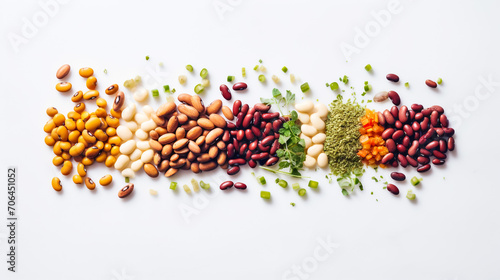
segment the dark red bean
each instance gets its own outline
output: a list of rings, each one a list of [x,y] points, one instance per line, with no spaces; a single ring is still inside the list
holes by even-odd
[[[231,159],[228,161],[229,165],[233,166],[238,165],[242,165],[246,164],[246,160],[242,158],[237,158],[235,159]]]
[[[231,181],[227,181],[223,182],[220,186],[220,189],[223,190],[229,189],[229,188],[233,187],[234,183]]]
[[[261,115],[261,113],[259,112],[255,112],[253,116],[253,123],[256,124],[260,123]]]
[[[251,157],[251,159],[257,161],[261,160],[266,159],[269,157],[269,153],[265,152],[264,152],[257,154],[253,154]]]
[[[449,151],[453,151],[455,148],[455,142],[453,137],[450,137],[448,140],[447,144],[448,148]]]
[[[245,138],[250,141],[252,141],[255,137],[255,136],[252,131],[251,129],[246,129],[245,132]]]
[[[265,164],[267,166],[271,166],[277,163],[279,159],[278,157],[272,157],[268,159]]]
[[[270,135],[268,134],[272,133],[272,125],[271,123],[267,123],[265,126],[263,133],[263,136]]]
[[[409,122],[413,121],[415,117],[416,113],[415,111],[411,110],[409,112]]]
[[[273,155],[274,155],[279,148],[280,148],[280,144],[278,139],[276,139],[273,143],[270,150],[270,154]]]
[[[242,123],[245,115],[244,116],[243,112],[239,112],[237,116],[237,118],[235,124],[236,128],[240,128],[242,127]]]
[[[242,104],[241,100],[236,100],[233,104],[233,115],[237,116],[239,114]]]
[[[255,136],[255,137],[259,137],[261,136],[261,132],[259,128],[254,126],[253,126],[250,128],[252,132]]]
[[[421,136],[423,137],[420,137],[418,141],[420,146],[425,146],[430,140],[426,138],[424,137],[426,136]]]
[[[393,153],[389,153],[387,154],[382,158],[381,163],[384,164],[388,163],[390,161],[394,158],[394,154]]]
[[[422,164],[423,165],[427,164],[431,161],[430,160],[428,157],[424,156],[419,156],[417,159],[418,163]]]
[[[241,182],[238,182],[234,184],[234,187],[237,189],[246,189],[247,187],[247,185]]]
[[[384,140],[386,140],[390,138],[391,138],[395,131],[396,130],[392,128],[388,128],[386,129],[385,129],[383,133],[381,135]]]
[[[253,155],[253,151],[248,150],[245,155],[245,159],[248,163],[249,160],[251,160],[251,156]]]
[[[248,147],[248,145],[249,144],[245,143],[241,145],[239,150],[239,154],[242,155],[244,155]]]
[[[232,136],[236,136],[238,132],[237,130],[232,130],[234,131],[230,131],[230,135]]]
[[[247,88],[247,84],[243,82],[237,82],[239,83],[235,83],[232,88],[234,89],[232,90],[245,90]]]
[[[454,135],[455,131],[453,128],[443,128],[443,130],[447,137],[448,136],[450,137]]]
[[[274,135],[272,136],[268,136],[263,139],[261,143],[262,143],[263,146],[268,146],[272,144],[275,139]]]
[[[407,152],[407,148],[403,145],[402,144],[398,144],[397,147],[398,152],[401,153],[405,153]]]
[[[240,144],[238,140],[234,138],[233,139],[233,143],[232,143],[234,147],[235,150],[238,151],[240,146]]]
[[[397,106],[392,106],[390,110],[391,113],[393,117],[397,120],[398,120],[399,110]]]
[[[267,123],[268,122],[262,121],[261,121],[260,125],[260,129],[264,129],[266,127]],[[257,126],[256,123],[255,125]]]
[[[382,112],[377,112],[379,124],[382,126],[384,126],[386,122],[385,119],[385,118]]]
[[[411,144],[411,140],[409,136],[405,136],[403,139],[402,143],[405,147],[409,148]]]
[[[251,159],[248,161],[248,165],[252,168],[255,168],[257,165],[256,161],[255,161]]]
[[[437,111],[433,111],[430,116],[430,121],[432,126],[437,127],[438,127],[439,123],[438,122],[439,113]]]
[[[414,137],[414,139],[420,139],[421,134],[419,133],[421,132],[415,132]]]
[[[400,139],[404,136],[404,131],[402,130],[398,130],[392,135],[392,139],[394,139],[396,141]]]
[[[236,125],[235,124],[231,122],[227,122],[226,128],[229,129],[235,129],[236,127]]]
[[[249,109],[249,105],[247,104],[245,104],[241,106],[241,111],[239,112],[243,113],[244,116],[248,113]]]
[[[422,172],[426,172],[431,169],[431,165],[430,164],[426,164],[426,165],[421,166],[417,168],[417,172],[424,173]]]
[[[441,139],[439,141],[439,151],[443,153],[446,153],[448,150],[447,144],[445,140]]]
[[[275,139],[278,139],[279,137],[279,133],[276,133],[275,131],[274,135]]]
[[[391,173],[391,177],[393,180],[400,181],[404,181],[406,178],[405,174],[398,172],[393,172]]]
[[[416,113],[415,116],[414,120],[415,119],[417,121],[421,121],[424,117],[425,116],[421,113]]]
[[[396,195],[400,194],[399,193],[399,189],[393,184],[388,184],[387,186],[387,190],[393,194]]]
[[[391,164],[394,168],[398,167],[399,163],[398,165],[398,161],[394,160],[394,162],[393,160]]]
[[[397,106],[399,106],[401,102],[401,101],[400,97],[398,93],[394,91],[389,91],[388,94],[389,99],[391,99],[392,103]]]
[[[228,176],[229,175],[233,175],[237,174],[240,170],[240,167],[238,166],[232,166],[234,167],[230,167],[227,171]]]
[[[441,114],[440,117],[440,122],[442,127],[448,127],[449,123],[447,116],[443,114]]]
[[[250,151],[253,151],[257,149],[258,145],[258,140],[254,140],[256,141],[251,142],[248,147]]]
[[[264,112],[264,113],[270,110],[271,106],[269,105],[267,105],[262,103],[258,103],[254,105],[255,110],[260,112]]]
[[[235,156],[235,152],[234,145],[231,143],[227,145],[227,155],[229,159],[231,159]]]
[[[402,167],[407,167],[408,163],[408,162],[405,156],[401,154],[400,155],[399,153],[397,158],[400,163]]]
[[[259,150],[262,152],[269,152],[271,148],[271,146],[265,146],[261,144],[263,143],[259,143],[258,146]]]
[[[412,128],[409,124],[405,124],[403,128],[403,129],[406,134],[407,135],[411,137],[414,135],[414,130]]]
[[[420,124],[416,121],[414,121],[412,125],[413,132],[414,131],[419,131],[420,129]]]
[[[429,108],[429,109],[433,111],[438,111],[439,114],[443,114],[444,112],[444,108],[438,105],[434,105]]]
[[[440,127],[436,128],[435,127],[436,133],[437,135],[441,137],[445,135],[444,130]]]
[[[400,121],[403,123],[406,123],[408,120],[408,110],[407,106],[404,105],[400,108],[398,116]]]
[[[432,154],[429,150],[425,149],[423,149],[423,148],[419,150],[420,154],[424,156],[430,157]]]
[[[245,134],[244,130],[238,130],[237,133],[236,138],[238,141],[242,141],[244,139],[245,135]]]
[[[423,105],[419,104],[412,104],[411,107],[411,109],[417,112],[419,112],[423,109]]]
[[[247,114],[244,118],[242,123],[242,127],[245,128],[249,127],[253,118],[253,115],[249,114]]]
[[[425,82],[426,85],[432,88],[436,88],[437,87],[437,83],[431,80],[427,79]]]
[[[272,113],[266,113],[262,114],[262,119],[267,120],[269,120],[279,117],[279,112],[276,112]]]
[[[273,131],[278,132],[279,132],[279,130],[282,126],[283,122],[282,121],[278,119],[278,120],[273,121],[272,126],[273,124]]]
[[[419,145],[419,141],[415,140],[412,143],[412,144],[408,151],[408,155],[413,156],[415,156],[417,152]]]
[[[397,120],[396,121],[394,125],[397,129],[402,129],[403,127],[403,123],[401,121]]]
[[[436,140],[433,141],[426,145],[425,149],[430,150],[437,148],[439,146],[439,142]]]
[[[431,116],[429,115],[431,114],[433,110],[431,108],[427,108],[421,111],[421,112],[424,116],[425,117]]]
[[[408,162],[408,164],[409,164],[414,167],[417,167],[418,166],[418,162],[413,158],[408,155],[407,154],[406,158]]]
[[[398,75],[390,73],[391,74],[387,74],[386,77],[386,79],[393,82],[398,82],[399,80],[399,79]]]
[[[223,97],[224,98],[227,100],[231,100],[232,96],[227,85],[223,84],[220,86],[220,90]]]
[[[230,131],[226,130],[223,135],[222,140],[222,141],[227,142],[229,141],[231,136]]]
[[[252,115],[253,117],[256,112],[255,107],[253,107],[248,110],[247,115],[249,114]]]
[[[446,154],[443,153],[437,150],[434,150],[433,153],[434,156],[439,159],[445,159],[447,158]]]
[[[383,113],[385,120],[387,124],[392,125],[395,123],[395,119],[394,118],[390,112],[390,111],[386,109]]]
[[[389,152],[393,153],[396,152],[396,145],[394,140],[392,139],[387,139],[386,142],[386,146]]]
[[[434,137],[436,133],[436,130],[434,128],[430,128],[423,137],[427,138],[425,139],[430,139]]]
[[[436,158],[432,160],[432,163],[435,165],[443,165],[445,162],[445,160],[441,160]]]
[[[421,130],[424,132],[428,130],[429,128],[429,118],[425,117],[424,117],[423,121],[420,124]]]

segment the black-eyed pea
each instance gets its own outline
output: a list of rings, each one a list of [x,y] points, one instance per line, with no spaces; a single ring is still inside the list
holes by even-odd
[[[84,110],[85,112],[86,106],[84,103],[80,102],[81,103],[77,103],[74,107],[74,111],[81,114]]]
[[[61,141],[67,141],[68,139],[69,134],[68,129],[64,126],[59,126],[56,131],[58,136]]]
[[[105,142],[103,151],[108,152],[110,152],[112,147],[112,145],[108,143],[106,143]]]
[[[85,183],[86,187],[90,190],[94,190],[96,186],[96,185],[92,179],[88,177],[85,178]]]
[[[73,178],[72,177],[74,183],[77,184],[82,184],[83,182],[83,180],[81,176],[79,175],[74,175]]]
[[[95,112],[96,116],[100,118],[106,118],[107,114],[106,110],[103,108],[97,108]]]
[[[93,100],[99,97],[99,92],[96,90],[90,90],[86,92],[85,92],[83,96],[83,99],[86,100]]]
[[[86,111],[85,111],[81,113],[81,117],[82,121],[87,122],[90,117],[90,113]]]
[[[78,175],[82,176],[80,177],[85,177],[87,174],[86,168],[84,164],[83,163],[79,163],[77,166],[77,171]]]
[[[98,129],[94,132],[94,136],[100,141],[107,141],[108,137],[108,136],[103,130],[99,129]]]
[[[69,151],[71,147],[72,146],[70,142],[66,141],[61,141],[60,144],[60,148],[64,151]]]
[[[93,133],[85,129],[82,133],[83,138],[88,144],[92,144],[96,143],[97,139],[96,138],[93,134]]]
[[[97,148],[99,147],[93,146],[89,148],[85,151],[85,157],[90,159],[94,159],[98,156],[101,151],[101,150]]]
[[[109,185],[110,183],[111,185],[112,180],[112,176],[108,174],[104,176],[99,180],[100,185],[105,186]]]
[[[108,125],[104,117],[101,117],[99,118],[101,122],[101,127],[99,127],[103,130],[107,129]]]
[[[56,113],[58,114],[54,115],[53,119],[52,119],[55,125],[58,126],[59,126],[63,125],[66,119],[64,115],[60,113]]]
[[[94,159],[91,159],[87,157],[84,157],[81,162],[83,165],[88,166],[92,165],[94,163]]]
[[[106,116],[106,121],[109,127],[117,128],[120,124],[120,123],[119,119],[114,117],[110,115]]]
[[[95,90],[95,89],[97,86],[97,80],[95,76],[91,76],[87,78],[86,83],[87,88],[91,90]]]
[[[52,136],[48,135],[45,138],[45,144],[49,146],[54,146],[54,145],[56,141]]]
[[[51,184],[54,190],[59,191],[63,190],[62,189],[62,187],[60,179],[56,177],[55,176],[52,180]]]
[[[51,131],[50,136],[56,140],[56,141],[61,139],[58,138],[60,137],[59,136],[57,133],[57,128],[55,128]]]
[[[79,73],[81,77],[87,78],[93,75],[94,74],[94,70],[92,68],[88,67],[84,67],[80,69],[79,68]]]
[[[116,159],[113,155],[108,155],[105,161],[105,165],[108,167],[113,167],[114,163],[115,165]]]
[[[106,152],[102,151],[95,159],[95,161],[100,163],[105,162],[105,161],[107,157],[108,156]]]
[[[83,131],[85,128],[85,122],[83,120],[79,119],[76,122],[76,129],[77,127],[78,131],[83,132]]]
[[[116,136],[116,131],[115,127],[111,127],[111,126],[107,128],[106,131],[107,136],[110,137]],[[108,124],[109,126],[109,123]]]
[[[76,92],[75,92],[71,98],[72,101],[75,102],[80,102],[83,98],[83,93],[82,91],[78,91]]]
[[[46,112],[49,117],[51,117],[55,116],[58,112],[58,110],[54,107],[50,107],[48,108],[47,108]]]
[[[63,151],[62,150],[60,146],[61,142],[59,141],[58,141],[54,144],[53,149],[53,151],[55,155],[61,156]]]
[[[101,108],[105,108],[107,105],[107,101],[103,98],[98,98],[96,101],[96,105]]]
[[[120,137],[116,136],[115,136],[108,138],[108,143],[115,146],[119,146],[121,144],[121,140]]]
[[[61,156],[56,156],[54,157],[52,162],[54,166],[59,166],[63,164],[64,160]]]
[[[66,161],[65,160],[61,169],[61,173],[66,176],[70,174],[72,171],[73,166],[71,161],[67,160]]]
[[[79,138],[81,134],[78,130],[74,130],[69,133],[68,140],[69,141],[72,143],[76,143],[78,142],[78,138]]]
[[[107,88],[106,88],[105,92],[107,95],[111,95],[116,93],[118,91],[119,87],[117,84],[114,84],[112,85]]]
[[[51,133],[51,132],[55,127],[56,129],[56,126],[53,119],[49,120],[44,126],[43,130],[47,133]]]
[[[95,145],[100,150],[104,149],[104,143],[101,141],[97,141]]]
[[[71,147],[69,151],[69,154],[74,157],[81,155],[84,151],[85,149],[85,145],[81,143],[77,143]]]
[[[66,119],[65,123],[65,127],[69,130],[67,131],[72,131],[76,129],[76,122],[72,119]]]
[[[85,123],[85,127],[87,131],[92,131],[92,132],[96,130],[101,127],[101,122],[99,118],[95,117],[92,117]]]
[[[69,111],[67,115],[69,120],[70,119],[71,119],[75,121],[75,122],[81,118],[81,114],[74,111],[70,111],[70,113]]]
[[[70,154],[68,153],[70,152],[63,152],[61,155],[61,157],[65,160],[70,160],[72,158]]]
[[[113,146],[111,149],[110,153],[112,154],[110,155],[116,156],[120,154],[120,150],[119,146]]]
[[[57,91],[62,92],[66,92],[70,90],[71,90],[72,86],[72,84],[68,82],[59,82],[61,83],[57,83],[55,88],[56,88]]]
[[[85,145],[85,147],[88,147],[89,146],[88,141],[87,143],[81,134],[78,139],[78,143],[81,143]]]
[[[122,111],[120,110],[121,111],[116,111],[113,109],[110,110],[110,115],[114,117],[115,118],[120,119],[121,117]]]

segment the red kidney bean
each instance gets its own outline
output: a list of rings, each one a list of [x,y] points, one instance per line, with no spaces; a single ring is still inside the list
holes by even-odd
[[[399,80],[399,79],[398,75],[390,73],[391,74],[387,74],[386,77],[386,79],[393,82],[398,82]]]
[[[448,150],[447,144],[445,140],[441,139],[439,141],[439,151],[443,153],[446,153]]]
[[[432,88],[436,88],[437,87],[437,83],[431,80],[427,79],[425,82],[426,85]]]
[[[248,147],[248,145],[249,144],[245,143],[241,145],[239,150],[239,154],[242,155],[244,155]]]
[[[416,121],[414,121],[412,125],[413,132],[414,131],[419,131],[420,129],[420,124]]]
[[[240,146],[240,144],[238,140],[234,138],[233,139],[233,143],[232,143],[234,147],[235,151],[238,151]]]
[[[444,112],[444,108],[438,105],[434,105],[429,108],[429,109],[434,111],[438,111],[439,114],[443,114]]]
[[[403,127],[403,123],[400,121],[398,120],[396,121],[394,126],[398,129],[402,129]]]
[[[430,160],[428,157],[424,156],[421,156],[417,157],[418,164],[419,163],[423,165],[427,164],[431,161]]]
[[[389,138],[389,139],[386,140],[386,146],[389,152],[393,153],[396,152],[396,145],[394,140]]]
[[[419,141],[419,145],[421,146],[425,146],[429,141],[430,140],[424,137],[426,136],[421,136],[423,137],[420,137],[418,141]]]
[[[258,103],[254,105],[255,110],[260,112],[264,112],[264,113],[270,110],[271,106],[269,105],[267,105],[262,103]]]
[[[429,128],[429,118],[425,117],[424,117],[423,121],[420,124],[421,130],[424,132],[428,130]]]
[[[454,135],[455,131],[453,128],[443,128],[443,132],[444,130],[445,135],[450,137]]]
[[[437,150],[434,150],[433,153],[434,156],[439,159],[445,159],[447,158],[446,154],[443,153]]]
[[[258,146],[259,150],[262,152],[269,152],[271,148],[271,146],[265,146],[261,144],[263,143],[259,143]]]
[[[430,139],[435,136],[436,132],[437,131],[433,128],[430,128],[426,133],[424,136],[426,139]]]
[[[423,149],[423,148],[419,150],[420,154],[424,156],[430,157],[432,154],[429,150],[425,149]]]
[[[268,159],[265,164],[267,166],[271,166],[277,163],[279,159],[278,157],[272,157]]]
[[[425,164],[427,165],[419,166],[421,167],[417,168],[417,172],[424,173],[422,172],[426,172],[431,169],[431,165],[429,164]]]
[[[249,109],[249,105],[247,104],[245,104],[241,106],[241,111],[239,112],[243,113],[243,117],[244,116],[248,113]]]
[[[383,113],[383,114],[385,118],[386,123],[390,125],[393,125],[395,122],[395,120],[391,113],[386,109]]]
[[[278,139],[276,139],[273,143],[270,150],[270,154],[273,155],[274,155],[279,148],[280,148],[280,144]]]
[[[382,112],[377,112],[379,124],[382,126],[384,126],[386,122],[385,119],[385,118]]]
[[[393,194],[396,195],[400,194],[399,193],[399,189],[393,184],[388,184],[387,186],[387,190]]]
[[[401,153],[406,153],[407,149],[404,145],[400,144],[398,144],[397,147],[398,152]]]
[[[430,150],[437,148],[439,146],[439,142],[436,140],[433,141],[426,145],[425,149]]]
[[[400,155],[399,153],[397,158],[400,163],[402,167],[407,167],[408,163],[408,162],[405,156],[401,154]]]
[[[245,137],[245,133],[244,130],[238,130],[237,133],[236,138],[238,141],[242,141]]]
[[[227,130],[226,130],[223,135],[222,140],[222,141],[227,142],[230,140],[230,136],[231,136],[229,131]]]
[[[388,94],[389,99],[391,99],[392,103],[397,106],[399,106],[401,102],[401,101],[400,97],[398,93],[394,91],[389,91]]]
[[[392,139],[394,139],[396,141],[400,139],[404,136],[404,131],[402,130],[398,130],[392,135]]]
[[[232,97],[232,96],[227,85],[223,84],[220,86],[220,90],[222,95],[226,100],[230,100]]]
[[[391,138],[395,131],[396,130],[392,128],[388,128],[386,129],[385,129],[383,133],[381,135],[384,140],[386,140],[390,138]]]
[[[251,129],[246,129],[245,132],[245,138],[250,141],[252,141],[255,137],[255,136],[252,131]]]
[[[279,112],[276,112],[272,113],[266,113],[262,114],[262,119],[267,120],[269,120],[279,117]]]
[[[236,125],[235,124],[231,122],[227,122],[226,128],[229,129],[235,129],[236,127]]]
[[[229,159],[231,159],[235,156],[235,152],[234,145],[231,143],[227,145],[227,155]]]
[[[414,139],[420,139],[421,134],[419,133],[421,132],[415,132]]]
[[[249,127],[253,118],[253,115],[249,114],[247,114],[244,118],[242,123],[242,127],[245,128]]]
[[[242,104],[241,100],[236,100],[233,104],[233,115],[237,116],[239,114]]]
[[[391,113],[393,117],[397,120],[398,120],[399,110],[397,106],[392,106],[390,110]]]
[[[398,118],[399,116],[399,120],[403,123],[406,123],[408,120],[408,110],[407,106],[403,105],[399,111]]]
[[[242,158],[238,158],[234,159],[230,159],[228,162],[228,164],[232,166],[239,165],[244,165],[246,162],[246,160]]]
[[[411,107],[411,109],[417,112],[420,112],[423,108],[424,107],[420,104],[412,104]]]
[[[233,187],[234,183],[231,181],[227,181],[223,182],[220,186],[220,189],[223,190],[229,189],[229,188]]]
[[[408,155],[411,156],[415,156],[417,152],[419,145],[419,141],[415,140],[414,140],[411,146],[408,151]]]
[[[405,174],[398,172],[392,172],[391,174],[391,178],[397,181],[404,181],[406,178]]]
[[[415,116],[414,120],[415,119],[417,121],[419,121],[423,119],[424,117],[425,116],[421,113],[416,113]]]
[[[411,140],[409,136],[405,136],[403,139],[402,143],[405,147],[409,148],[407,147],[410,147],[411,143]]]
[[[261,121],[260,125],[260,129],[264,129],[266,127],[267,123],[268,122],[262,121]],[[257,126],[256,123],[255,125]]]
[[[449,151],[453,151],[455,148],[455,142],[453,137],[450,137],[448,140],[447,144],[448,148]]]
[[[261,113],[259,112],[255,112],[253,116],[253,123],[256,124],[260,123],[261,115]]]
[[[393,160],[391,164],[394,168],[398,167],[399,163],[398,165],[398,161],[394,160],[394,162]]]
[[[253,151],[248,150],[245,155],[245,159],[248,163],[249,160],[251,160],[251,156],[253,155]]]
[[[234,187],[237,189],[246,189],[247,187],[247,185],[241,182],[238,182],[234,184]]]
[[[439,113],[437,111],[433,111],[430,116],[431,125],[435,127],[437,127],[439,125],[438,121]]]
[[[388,163],[390,161],[394,158],[394,154],[393,153],[389,153],[387,154],[382,158],[381,163],[384,164]]]
[[[443,165],[445,162],[445,160],[441,160],[436,158],[432,160],[432,163],[435,165]]]
[[[448,127],[449,123],[447,116],[443,114],[441,114],[440,117],[440,122],[442,127]]]
[[[427,117],[431,115],[429,114],[431,114],[433,110],[431,108],[427,108],[421,111],[421,113],[425,116]]]
[[[250,151],[253,151],[257,149],[258,145],[258,140],[254,140],[256,141],[251,142],[248,147]]]
[[[279,133],[274,133],[275,140],[276,139],[280,138],[279,137]]]
[[[261,160],[266,159],[269,157],[269,153],[265,152],[264,152],[257,154],[253,154],[251,157],[251,159],[257,161]]]
[[[279,130],[282,126],[283,122],[279,119],[274,121],[273,121],[272,125],[273,127],[273,131],[278,132],[279,132]]]
[[[239,83],[235,83],[232,88],[234,89],[232,90],[245,90],[247,88],[247,84],[243,82],[237,82]]]
[[[407,154],[406,158],[408,162],[408,164],[409,164],[414,167],[417,167],[418,166],[418,162],[413,158],[408,155]]]
[[[255,161],[251,159],[248,161],[248,165],[252,168],[255,168],[257,165],[256,161]]]
[[[255,137],[259,137],[261,136],[261,132],[260,129],[254,126],[253,126],[250,128],[252,132],[255,136]]]
[[[437,135],[441,137],[441,136],[445,136],[443,135],[445,134],[443,129],[440,127],[436,128],[435,127],[436,133]]]
[[[263,132],[263,136],[269,135],[272,131],[272,125],[271,123],[267,123],[265,127]]]
[[[407,136],[408,135],[410,137],[412,137],[414,135],[414,131],[410,125],[406,124],[405,124],[403,128],[403,129]]]
[[[262,145],[264,146],[268,146],[272,144],[275,139],[275,137],[273,136],[268,136],[264,138],[261,142]]]
[[[247,116],[249,114],[253,116],[254,116],[255,112],[256,112],[255,107],[253,107],[249,109],[247,113]]]
[[[236,128],[240,128],[242,125],[243,120],[245,115],[244,116],[243,112],[239,112],[237,116],[237,118],[235,124]]]
[[[232,136],[236,136],[238,132],[237,130],[233,130],[235,131],[230,131],[230,135]]]
[[[240,167],[238,166],[232,166],[234,167],[230,167],[227,171],[228,176],[229,175],[233,175],[237,174],[240,170]]]
[[[410,122],[414,120],[416,113],[415,111],[410,110],[409,113],[409,120]]]

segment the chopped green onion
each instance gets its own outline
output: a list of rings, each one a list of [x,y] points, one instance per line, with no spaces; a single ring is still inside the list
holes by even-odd
[[[262,63],[263,62],[262,59],[259,59],[259,63]]]
[[[176,92],[175,88],[173,88],[171,92],[174,93]]]
[[[193,72],[193,68],[192,65],[188,65],[190,64],[186,65],[186,67],[185,67],[187,71],[192,72]]]
[[[437,84],[441,84],[442,82],[442,78],[438,78],[437,80]]]
[[[279,180],[278,185],[282,187],[282,188],[286,188],[288,186],[288,182],[284,180]]]
[[[374,101],[370,100],[367,100],[367,103],[372,103]]]
[[[368,85],[368,81],[365,81],[364,84],[367,85]]]
[[[293,191],[294,190],[299,190],[300,188],[300,184],[299,183],[296,183],[292,184]]]
[[[256,71],[259,69],[259,65],[257,65],[252,69]]]
[[[377,178],[373,176],[372,179],[376,182],[378,182],[378,179]]]
[[[266,184],[266,180],[264,176],[259,176],[257,179],[261,185],[265,185]]]
[[[334,82],[330,84],[330,86],[331,90],[332,90],[334,91],[339,89],[339,84],[336,82]]]
[[[271,193],[267,191],[261,191],[260,196],[262,197],[260,198],[266,199],[270,199],[271,197]]]
[[[349,194],[347,190],[346,189],[342,189],[342,193],[344,196],[348,196]]]
[[[147,56],[145,58],[146,60],[150,60],[148,59],[151,57]]]
[[[197,84],[194,89],[194,90],[196,94],[201,94],[199,93],[203,92],[204,88],[201,84]]]
[[[342,77],[342,82],[345,84],[347,84],[349,80],[347,76],[345,74],[343,78]]]
[[[360,95],[363,96],[367,95],[366,94],[366,92],[364,92]]]
[[[171,182],[170,185],[170,189],[175,190],[176,190],[177,186],[177,182]]]
[[[368,64],[364,67],[366,71],[371,71],[372,70],[372,66],[369,64]]]
[[[409,82],[405,82],[405,84],[404,84],[406,88],[409,88]]]
[[[367,92],[371,90],[372,89],[371,85],[365,85],[364,88],[365,92]]]
[[[414,186],[416,186],[424,179],[420,178],[422,179],[418,179],[415,175],[411,180],[411,184]]]
[[[282,70],[284,73],[287,73],[288,69],[285,65],[284,67],[283,65]]]
[[[164,85],[163,87],[165,92],[170,93],[170,90],[169,85]]]
[[[261,82],[265,82],[266,80],[265,76],[262,74],[258,76],[258,80]]]
[[[242,67],[242,77],[246,77],[246,71],[245,67]]]
[[[153,98],[154,97],[158,97],[159,95],[159,91],[157,89],[152,89],[154,90],[151,90]]]
[[[302,92],[304,93],[310,90],[309,84],[307,82],[303,84],[300,86]]]
[[[406,197],[410,200],[415,200],[416,196],[413,192],[412,190],[408,190]]]
[[[107,69],[104,69],[104,73],[107,74]]]
[[[310,180],[308,184],[309,187],[312,188],[318,188],[319,183],[316,181]]]
[[[199,182],[201,188],[206,190],[210,188],[210,184],[208,184],[202,181],[200,181],[200,184]]]
[[[125,177],[125,182],[127,183],[131,182],[130,181],[129,177]]]
[[[294,207],[295,205],[295,203],[291,202],[290,205]]]
[[[302,188],[298,191],[299,196],[303,196],[306,195],[306,190]]]
[[[228,82],[232,82],[235,78],[235,76],[228,76],[227,79]]]
[[[329,87],[331,85],[328,83],[326,83],[326,87]]]
[[[201,78],[206,78],[208,75],[208,70],[205,68],[203,68],[200,73]]]

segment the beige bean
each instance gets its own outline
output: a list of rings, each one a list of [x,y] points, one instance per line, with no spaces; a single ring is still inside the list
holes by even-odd
[[[304,139],[305,143],[305,148],[308,149],[311,145],[312,147],[312,142],[311,138],[302,133],[300,135],[301,140],[302,139]]]
[[[62,79],[68,75],[70,71],[70,65],[68,64],[64,64],[58,69],[56,73],[56,77],[59,79]]]
[[[217,114],[222,107],[222,101],[220,99],[216,99],[206,108],[206,112],[208,115],[213,114]]]
[[[171,133],[175,132],[177,128],[179,123],[178,122],[177,116],[171,116],[167,123],[167,131]]]
[[[201,118],[197,120],[197,124],[202,128],[208,130],[210,130],[214,128],[215,126],[213,122],[209,119],[203,118]]]
[[[320,102],[319,102],[315,104],[314,107],[315,112],[319,115],[322,120],[325,121],[327,119],[328,113],[328,109],[326,105]]]
[[[130,165],[130,169],[132,169],[132,171],[136,172],[140,170],[143,167],[144,163],[139,159],[137,160],[132,162],[131,167]]]
[[[157,125],[153,120],[149,120],[141,124],[141,129],[145,131],[146,132],[148,132],[156,128],[157,126]]]
[[[319,154],[317,159],[317,163],[320,168],[324,168],[328,166],[328,157],[324,152]]]
[[[116,133],[123,141],[127,141],[133,138],[133,134],[129,128],[123,125],[121,125],[116,128]]]
[[[141,158],[143,151],[139,149],[136,148],[129,156],[129,157],[131,161],[135,161]]]
[[[121,173],[123,177],[134,178],[135,178],[135,173],[131,168],[128,168],[124,169]]]
[[[163,117],[168,115],[175,111],[176,107],[176,104],[173,102],[168,102],[163,104],[157,109],[156,114],[159,117]]]
[[[298,112],[303,113],[308,113],[312,111],[314,107],[314,103],[312,101],[308,100],[305,100],[301,102],[295,104],[295,108]]]
[[[220,137],[224,132],[224,130],[220,128],[216,128],[211,131],[210,131],[206,137],[205,142],[208,144],[210,144]]]
[[[298,119],[302,124],[306,124],[310,122],[310,116],[308,114],[304,113],[298,113]]]
[[[200,113],[204,113],[205,111],[205,107],[202,100],[199,95],[192,95],[191,98],[191,103],[194,108]]]
[[[191,96],[191,95],[184,93],[180,94],[179,93],[178,100],[181,102],[188,103],[186,104],[192,105]]]
[[[318,131],[317,130],[314,126],[310,125],[305,125],[304,123],[301,127],[301,130],[303,134],[307,136],[312,137],[317,134]]]
[[[321,118],[318,113],[312,113],[314,114],[310,115],[310,119],[312,126],[314,126],[315,129],[319,131],[323,131],[325,128],[325,123]]]
[[[141,161],[145,163],[148,163],[152,161],[154,156],[154,151],[155,150],[149,149],[145,151],[144,151],[141,156]]]
[[[222,108],[222,112],[225,117],[229,120],[233,120],[234,118],[234,116],[231,109],[227,106],[223,106]]]
[[[319,156],[319,154],[323,152],[323,144],[315,144],[313,145],[307,149],[307,155],[312,156],[310,157],[315,157],[315,158]]]
[[[317,144],[323,144],[326,139],[326,134],[324,133],[320,133],[316,134],[316,135],[312,137],[312,143]]]
[[[136,146],[136,141],[134,140],[129,140],[120,145],[120,152],[123,154],[128,155],[132,153],[135,150]]]
[[[57,191],[61,191],[62,189],[62,187],[60,179],[57,177],[53,177],[52,181],[51,185],[52,184],[53,189]]]
[[[114,165],[115,169],[120,170],[124,169],[129,163],[130,162],[130,158],[126,155],[120,155],[116,160],[116,161]]]
[[[217,114],[212,114],[208,116],[210,120],[216,127],[223,128],[227,127],[226,126],[226,122],[223,117]]]
[[[183,104],[179,104],[177,107],[179,111],[187,116],[191,119],[197,119],[199,116],[199,112],[193,107],[189,105]]]

